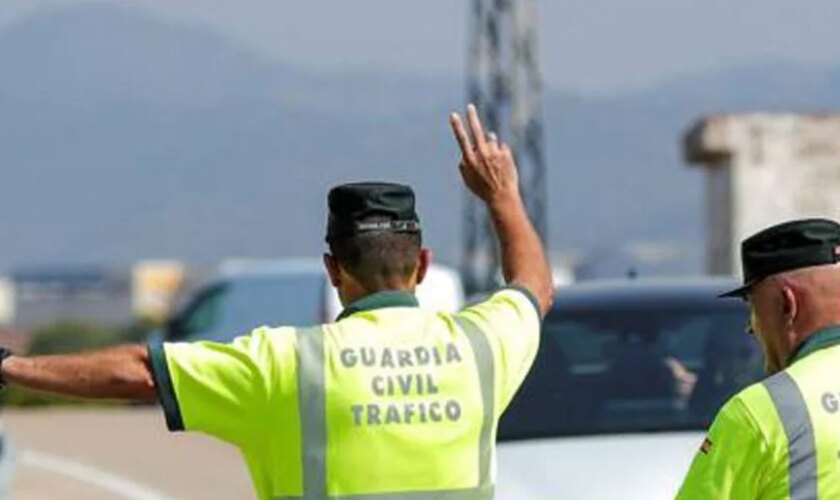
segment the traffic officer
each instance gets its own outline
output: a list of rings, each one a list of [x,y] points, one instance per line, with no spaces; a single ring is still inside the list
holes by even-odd
[[[119,347],[89,354],[26,358],[4,354],[0,372],[6,382],[59,393],[91,397],[160,400],[169,429],[205,432],[237,446],[244,456],[260,499],[309,498],[451,498],[492,499],[497,421],[528,372],[537,351],[541,318],[551,305],[553,290],[550,271],[538,236],[527,217],[520,195],[516,170],[510,149],[484,133],[473,106],[468,111],[471,140],[458,114],[451,115],[451,125],[463,153],[460,168],[466,185],[486,204],[499,239],[504,276],[509,286],[459,313],[451,314],[420,309],[413,293],[430,264],[430,252],[421,247],[421,229],[410,187],[382,182],[339,185],[329,193],[329,216],[326,238],[330,252],[324,256],[327,272],[346,308],[335,323],[304,328],[262,327],[227,344],[205,342]]]
[[[840,499],[840,263],[840,225],[830,220],[807,219],[793,221],[768,228],[745,240],[741,249],[745,285],[724,296],[747,298],[751,309],[750,330],[757,338],[765,354],[768,378],[743,390],[727,402],[719,412],[690,469],[678,496],[682,499]]]

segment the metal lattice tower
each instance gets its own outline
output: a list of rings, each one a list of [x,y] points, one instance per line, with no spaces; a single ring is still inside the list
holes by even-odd
[[[519,168],[520,186],[531,219],[544,242],[547,235],[547,210],[546,169],[543,146],[543,129],[541,111],[542,82],[537,59],[537,0],[471,0],[471,37],[467,89],[468,99],[477,106],[486,131],[493,131],[512,148]],[[462,263],[467,288],[472,291],[492,289],[499,267],[499,256],[491,226],[483,205],[468,193],[464,209],[465,241]]]

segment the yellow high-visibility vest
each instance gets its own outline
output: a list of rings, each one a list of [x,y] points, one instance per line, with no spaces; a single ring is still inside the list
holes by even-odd
[[[259,328],[229,344],[205,342],[150,345],[154,376],[170,430],[200,430],[236,445],[243,453],[260,499],[403,498],[488,499],[493,497],[496,428],[500,417],[533,363],[539,340],[540,316],[532,295],[523,289],[510,288],[497,292],[487,300],[453,315],[420,309],[413,295],[401,292],[384,292],[367,297],[349,307],[335,323],[308,328]]]
[[[708,499],[827,500],[840,498],[840,325],[816,333],[801,346],[786,369],[742,391],[724,405],[711,427],[707,438],[696,456],[679,494],[678,499]]]

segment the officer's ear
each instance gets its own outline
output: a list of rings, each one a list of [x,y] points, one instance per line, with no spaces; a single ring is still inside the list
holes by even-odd
[[[335,257],[328,253],[323,253],[323,262],[331,283],[333,287],[338,288],[341,284],[341,270],[337,260]]]
[[[787,286],[782,286],[781,289],[784,319],[786,325],[793,325],[798,313],[798,304],[796,295],[791,287]]]
[[[427,273],[428,269],[431,265],[433,258],[433,253],[430,249],[426,248],[421,248],[418,258],[418,263],[416,277],[416,284],[422,283]]]

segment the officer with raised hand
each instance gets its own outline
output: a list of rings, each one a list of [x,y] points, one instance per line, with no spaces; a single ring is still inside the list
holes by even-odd
[[[413,293],[429,266],[431,253],[421,246],[421,229],[410,187],[380,182],[339,185],[330,192],[325,267],[346,308],[336,322],[304,328],[262,327],[227,344],[208,342],[124,346],[86,354],[36,357],[14,356],[3,350],[0,371],[4,382],[52,392],[95,398],[118,398],[161,402],[169,430],[201,431],[238,446],[246,461],[260,499],[296,498],[452,498],[489,499],[493,497],[495,437],[498,420],[528,372],[537,351],[541,319],[550,307],[553,293],[550,270],[538,236],[529,221],[520,196],[515,165],[509,148],[484,134],[474,106],[467,111],[472,140],[458,114],[451,115],[451,125],[462,152],[460,169],[467,186],[486,203],[499,239],[504,277],[509,285],[486,300],[455,314],[420,309]]]
[[[840,499],[840,262],[840,224],[826,219],[804,219],[773,226],[745,240],[741,249],[745,285],[723,296],[745,298],[750,303],[751,315],[749,329],[757,338],[765,354],[768,378],[741,391],[722,407],[693,462],[679,494],[678,499]]]

